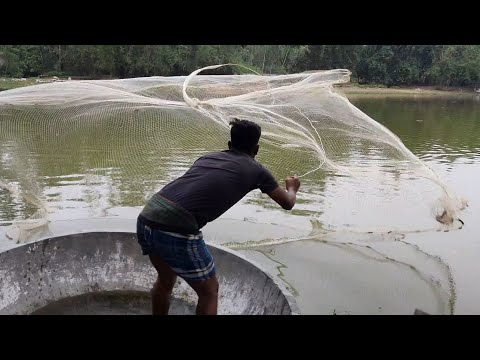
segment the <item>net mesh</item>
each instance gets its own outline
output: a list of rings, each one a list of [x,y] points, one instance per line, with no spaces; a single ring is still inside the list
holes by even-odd
[[[258,192],[253,192],[218,220],[206,226],[207,239],[244,252],[270,268],[302,295],[299,301],[306,313],[330,312],[356,308],[358,314],[375,305],[389,303],[389,312],[413,312],[412,303],[434,313],[453,313],[456,295],[450,268],[443,261],[402,240],[406,233],[457,228],[462,224],[457,219],[467,202],[453,193],[435,172],[408,150],[397,136],[352,105],[333,85],[349,82],[349,70],[318,71],[288,75],[201,75],[225,64],[201,69],[186,77],[159,77],[113,80],[56,82],[0,92],[0,234],[18,243],[35,240],[62,226],[82,231],[70,220],[108,218],[109,228],[122,225],[111,217],[134,219],[149,197],[171,180],[183,174],[196,159],[207,152],[225,150],[229,135],[229,121],[234,118],[251,120],[263,127],[258,160],[267,166],[278,180],[293,174],[301,176],[302,182],[295,209],[285,213]],[[332,299],[326,300],[325,293],[331,294]]]
[[[229,135],[229,121],[235,118],[253,120],[262,127],[260,159],[279,179],[294,174],[304,178],[309,198],[298,212],[315,217],[322,213],[321,207],[343,198],[349,202],[338,215],[331,213],[322,218],[325,227],[335,229],[344,226],[357,229],[376,228],[388,229],[398,225],[414,229],[418,225],[402,212],[420,206],[424,218],[429,216],[446,225],[454,224],[466,202],[454,195],[434,172],[406,148],[397,136],[352,105],[333,85],[349,82],[349,70],[334,70],[275,76],[247,75],[200,75],[202,71],[227,65],[217,65],[198,70],[187,77],[162,77],[93,81],[70,81],[38,85],[0,93],[0,152],[2,164],[0,182],[9,206],[2,219],[3,223],[14,222],[7,236],[18,241],[26,241],[34,228],[43,226],[53,212],[60,218],[80,216],[105,216],[108,208],[142,206],[146,198],[168,181],[181,174],[196,157],[208,151],[224,149]],[[370,219],[364,215],[367,208],[393,211],[392,222],[375,223],[375,215]],[[52,187],[53,183],[75,185],[74,194],[63,195],[60,187]],[[356,209],[362,212],[362,220],[356,223],[351,217]],[[251,195],[246,201],[255,204],[260,198]],[[426,181],[426,185],[417,189],[415,182]],[[400,187],[406,181],[411,181],[410,187]]]

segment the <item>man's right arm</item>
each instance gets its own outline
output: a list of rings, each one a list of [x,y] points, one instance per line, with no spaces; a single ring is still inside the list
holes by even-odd
[[[300,180],[296,177],[291,176],[285,180],[286,186],[286,190],[279,186],[274,190],[272,192],[268,193],[269,197],[273,199],[277,203],[285,210],[291,210],[294,206],[296,202],[296,194],[300,186]]]

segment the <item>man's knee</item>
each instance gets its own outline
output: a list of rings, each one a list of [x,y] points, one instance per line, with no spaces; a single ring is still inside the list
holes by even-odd
[[[152,290],[153,293],[159,293],[171,295],[172,292],[175,284],[176,280],[175,278],[171,279],[162,279],[158,278],[154,285],[153,289]]]
[[[213,277],[212,282],[208,290],[209,294],[217,296],[219,291],[219,284],[217,279]]]
[[[175,278],[168,279],[165,283],[165,289],[170,293],[171,293],[175,285],[176,280],[176,276]]]
[[[199,297],[216,297],[218,296],[219,286],[218,280],[214,277],[207,280],[202,281],[197,284],[196,283],[193,287]]]

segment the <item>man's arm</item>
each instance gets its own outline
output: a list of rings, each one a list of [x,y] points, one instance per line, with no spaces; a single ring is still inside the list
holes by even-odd
[[[269,197],[273,199],[277,203],[285,210],[291,210],[294,206],[296,202],[296,194],[300,186],[300,180],[296,177],[291,176],[285,180],[286,186],[286,190],[279,186],[274,190],[272,192],[268,193]]]

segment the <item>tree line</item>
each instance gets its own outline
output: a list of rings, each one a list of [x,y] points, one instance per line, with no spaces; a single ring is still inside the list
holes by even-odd
[[[265,74],[279,74],[338,68],[346,68],[352,71],[352,81],[362,84],[379,84],[389,86],[441,86],[480,87],[480,45],[0,45],[0,77],[71,76],[90,78],[120,78],[154,76],[186,75],[200,67],[223,63],[239,63]],[[228,73],[233,70],[227,68],[221,71]]]

